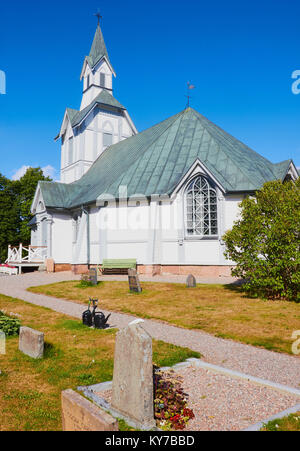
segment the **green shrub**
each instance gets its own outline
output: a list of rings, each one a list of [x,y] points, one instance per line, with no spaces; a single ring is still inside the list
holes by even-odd
[[[300,203],[300,178],[296,183],[276,181],[266,183],[261,190],[256,193],[254,197],[247,197],[241,204],[241,218],[234,224],[233,229],[225,234],[224,239],[226,246],[225,256],[229,259],[234,261],[237,265],[232,272],[233,276],[242,277],[246,282],[242,287],[252,295],[270,299],[283,299],[300,302]]]
[[[80,283],[75,287],[80,288],[84,288],[95,287],[95,285],[91,282],[90,277],[88,274],[83,274],[81,277]]]
[[[11,336],[18,335],[19,333],[20,325],[21,325],[19,320],[14,318],[9,317],[5,315],[0,310],[0,330],[5,333],[6,336]]]
[[[86,288],[93,287],[95,286],[91,283],[93,282],[81,280],[79,284],[76,285],[77,288]]]

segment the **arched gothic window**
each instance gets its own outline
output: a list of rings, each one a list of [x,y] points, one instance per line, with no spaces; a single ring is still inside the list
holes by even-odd
[[[191,181],[187,187],[185,196],[186,210],[186,230],[187,236],[206,237],[218,237],[218,224],[217,201],[217,193],[215,189],[204,176],[198,176]]]

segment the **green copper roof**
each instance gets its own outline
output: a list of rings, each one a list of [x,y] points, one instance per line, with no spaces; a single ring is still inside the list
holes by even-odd
[[[51,182],[39,181],[39,186],[42,192],[44,202],[46,207],[61,208],[66,208],[66,206],[72,203],[72,199],[77,191],[79,192],[79,189],[76,188],[76,186],[70,184],[56,183]]]
[[[79,180],[69,186],[71,191],[69,199],[63,204],[69,208],[94,202],[101,194],[106,193],[118,197],[119,188],[122,184],[127,186],[128,196],[140,194],[145,196],[171,194],[196,161],[200,161],[228,193],[239,192],[253,192],[261,187],[267,181],[284,178],[288,166],[288,162],[273,164],[221,129],[193,109],[189,108],[178,114],[133,137],[127,139],[108,148],[95,162],[88,172]]]
[[[95,67],[98,62],[105,56],[110,65],[111,64],[109,58],[107,50],[101,29],[99,25],[98,24],[95,34],[91,49],[88,57],[87,57],[89,64],[91,68]]]
[[[292,160],[288,160],[275,164],[274,165],[274,169],[279,179],[285,177],[289,169]]]
[[[72,127],[79,125],[80,123],[87,115],[96,105],[103,106],[108,106],[120,109],[125,110],[125,107],[114,98],[107,90],[103,89],[99,95],[95,98],[93,102],[81,111],[74,110],[69,108],[67,110]]]
[[[71,124],[74,118],[78,113],[78,110],[73,109],[69,108],[67,108],[67,110],[68,116],[71,122]]]

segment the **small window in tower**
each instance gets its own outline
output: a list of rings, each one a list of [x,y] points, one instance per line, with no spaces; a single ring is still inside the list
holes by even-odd
[[[112,145],[113,141],[113,138],[112,134],[106,133],[104,133],[103,136],[103,148],[104,150],[108,147]]]
[[[74,155],[73,154],[73,138],[72,136],[69,140],[68,157],[68,165],[71,165],[73,162]]]
[[[106,86],[105,74],[104,73],[100,73],[100,87],[101,87],[105,88]]]
[[[88,75],[87,78],[87,90],[90,86],[90,75]]]

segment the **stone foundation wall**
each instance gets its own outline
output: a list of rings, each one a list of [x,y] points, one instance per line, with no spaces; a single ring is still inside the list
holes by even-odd
[[[139,274],[142,275],[152,276],[161,275],[181,275],[185,276],[192,274],[197,277],[231,277],[231,266],[210,266],[188,265],[190,266],[182,265],[138,265],[137,268]],[[83,264],[79,265],[63,264],[54,264],[54,272],[71,271],[76,275],[81,274],[86,274],[89,270],[89,266]],[[95,265],[90,265],[91,268],[98,267]]]
[[[54,267],[54,272],[60,272],[67,271],[71,271],[72,267],[71,264],[55,264]]]
[[[72,271],[75,275],[84,274],[88,273],[89,269],[89,265],[85,264],[86,265],[81,264],[83,265],[72,265],[71,269]]]
[[[203,266],[193,265],[189,266],[181,265],[138,265],[138,273],[142,275],[147,275],[151,276],[158,275],[186,275],[192,274],[199,277],[231,277],[231,266]]]

